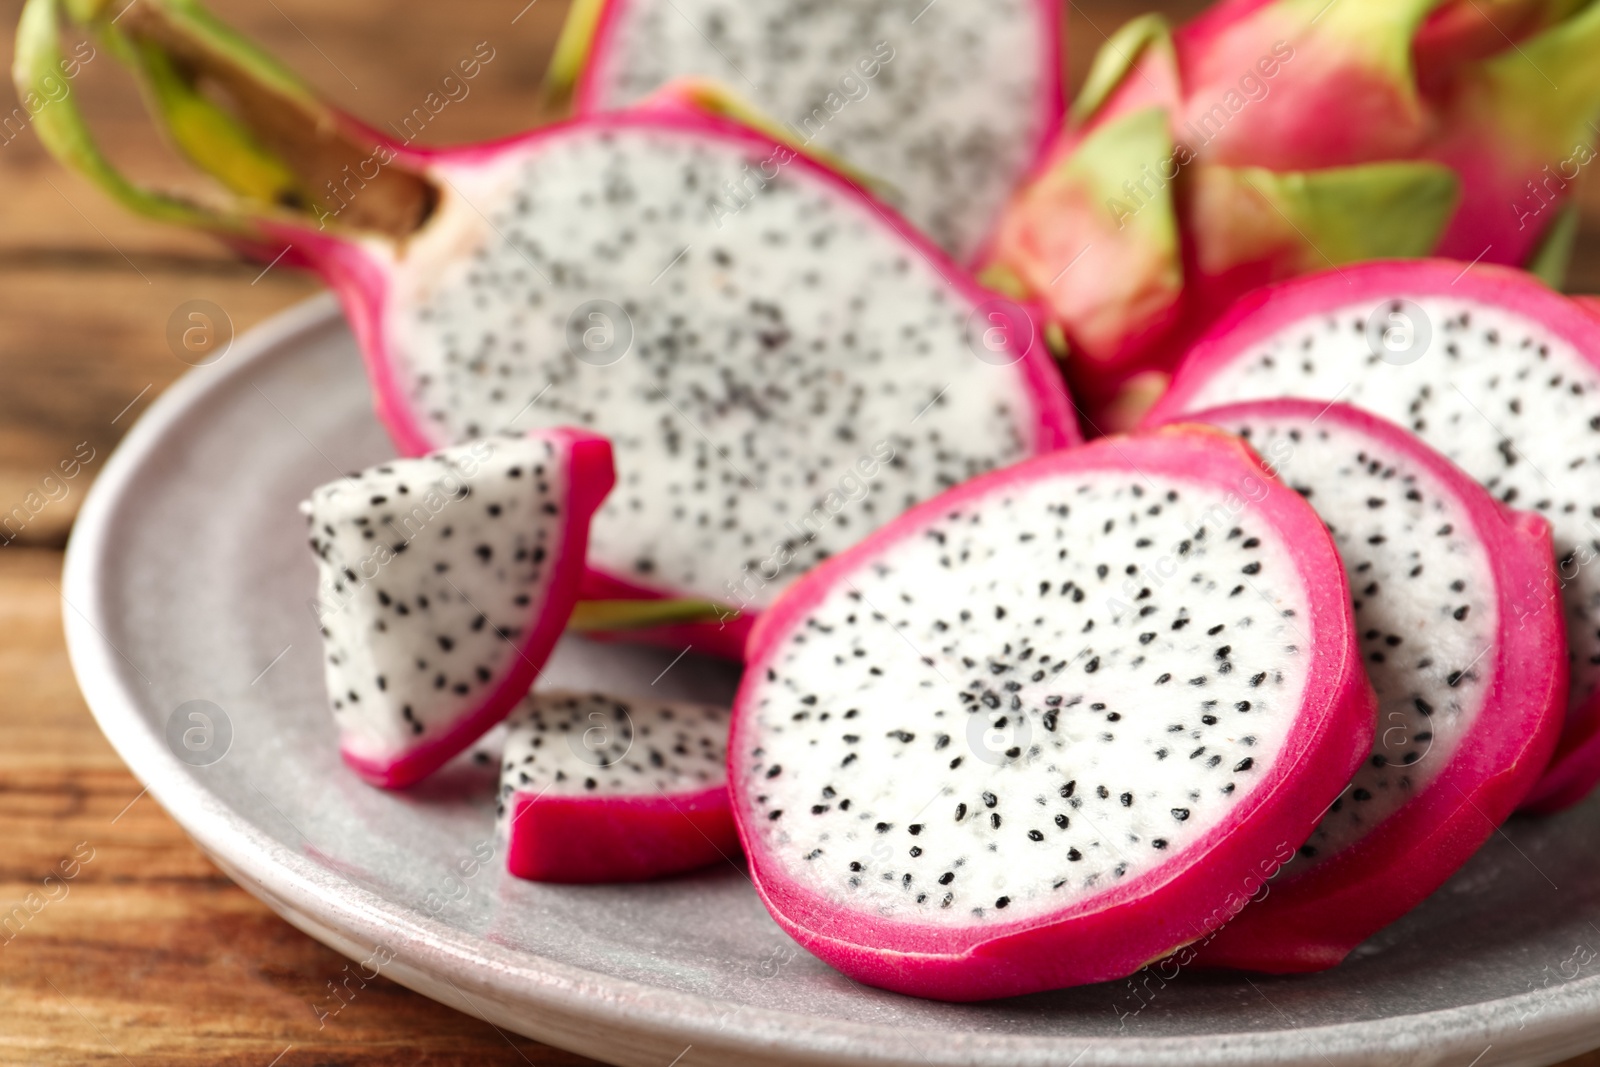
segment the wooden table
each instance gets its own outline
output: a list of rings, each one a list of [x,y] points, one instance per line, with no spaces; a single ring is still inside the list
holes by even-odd
[[[58,587],[62,546],[88,479],[80,479],[0,553],[0,911],[24,899],[63,861],[92,848],[94,860],[14,938],[0,929],[0,1064],[251,1065],[575,1065],[593,1062],[509,1035],[381,979],[321,1029],[312,1008],[347,961],[284,923],[205,860],[124,767],[95,727],[73,681],[62,642]],[[134,221],[47,158],[30,133],[0,146],[0,502],[20,501],[82,441],[96,452],[91,474],[149,402],[185,369],[164,340],[168,315],[183,301],[203,298],[224,307],[240,331],[315,291],[313,283],[287,271],[240,263],[203,238]],[[462,0],[440,5],[416,0],[273,0],[265,5],[219,0],[213,6],[339,102],[378,122],[407,112],[453,62],[487,40],[497,51],[466,99],[445,109],[429,130],[443,141],[505,134],[542,120],[535,91],[565,0]],[[118,162],[151,180],[182,181],[182,171],[150,134],[141,109],[106,58],[90,64],[74,86]],[[1100,0],[1073,10],[1072,69],[1082,74],[1088,54],[1130,9]],[[1600,291],[1600,238],[1586,242],[1574,281],[1584,291]],[[0,0],[0,55],[9,56],[20,0]],[[1571,1062],[1600,1067],[1600,1053]]]

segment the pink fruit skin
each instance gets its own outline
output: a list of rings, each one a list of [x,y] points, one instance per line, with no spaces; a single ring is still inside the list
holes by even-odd
[[[1265,97],[1251,105],[1248,123],[1228,123],[1198,151],[1204,161],[1234,166],[1258,166],[1279,171],[1309,170],[1406,157],[1414,151],[1426,118],[1408,88],[1370,62],[1361,42],[1333,38],[1305,42],[1306,27],[1301,17],[1280,15],[1268,4],[1238,6],[1242,17],[1235,21],[1208,20],[1196,34],[1181,28],[1173,35],[1186,98],[1181,112],[1173,117],[1175,133],[1209,109],[1278,42],[1294,47],[1292,68]]]
[[[1045,158],[1057,163],[1069,159],[1088,133],[1145,106],[1166,108],[1173,137],[1196,151],[1171,191],[1181,247],[1182,290],[1173,291],[1164,251],[1091,202],[1052,203],[1036,191],[1049,182],[1037,172],[1014,200],[988,253],[1048,303],[1075,348],[1068,368],[1077,397],[1097,417],[1140,372],[1170,372],[1174,359],[1215,323],[1216,313],[1252,289],[1337,264],[1320,250],[1326,239],[1265,209],[1261,220],[1249,217],[1250,197],[1206,199],[1202,176],[1214,166],[1311,173],[1388,162],[1429,162],[1447,167],[1458,178],[1458,197],[1441,232],[1423,252],[1428,255],[1522,266],[1534,262],[1571,197],[1577,170],[1593,157],[1576,154],[1592,142],[1592,129],[1576,119],[1576,101],[1597,95],[1581,68],[1528,78],[1538,92],[1559,82],[1563,98],[1545,109],[1484,74],[1489,64],[1515,59],[1518,43],[1581,18],[1578,0],[1444,0],[1424,14],[1410,4],[1368,4],[1340,29],[1329,28],[1342,9],[1318,25],[1327,9],[1275,0],[1223,0],[1171,33],[1172,56],[1144,57],[1082,126],[1070,126]],[[1200,136],[1201,120],[1278,43],[1294,48],[1292,63],[1233,121]],[[1391,37],[1420,15],[1421,23],[1409,40],[1410,67],[1398,63]],[[1095,257],[1057,283],[1045,283],[1089,246]]]
[[[294,247],[286,259],[320,273],[338,295],[364,357],[375,398],[375,409],[402,455],[420,456],[452,443],[433,438],[411,409],[390,358],[383,322],[389,287],[384,266],[363,248],[312,229],[274,224],[266,228]],[[741,144],[770,153],[778,146],[758,132],[669,99],[624,112],[610,112],[544,127],[503,140],[451,149],[421,149],[391,141],[374,131],[365,134],[391,147],[399,161],[423,173],[448,171],[586,128],[665,128]],[[1043,341],[1032,309],[1024,308],[1036,325],[1031,345],[1017,363],[1035,407],[1033,449],[1041,452],[1081,443],[1074,405]],[[752,617],[748,612],[730,623],[661,627],[617,636],[664,645],[696,644],[704,651],[734,659],[741,658]],[[974,305],[996,298],[888,207],[873,204],[879,218]],[[674,591],[647,587],[593,566],[585,584],[585,594],[651,599],[676,595]],[[870,199],[870,195],[845,177],[798,153],[787,166],[805,171],[854,199]]]
[[[725,785],[689,793],[591,797],[516,794],[509,811],[508,870],[517,877],[542,882],[590,884],[642,881],[698,869],[724,859],[736,863],[739,846]]]
[[[365,754],[342,744],[341,753],[347,764],[370,783],[387,788],[401,788],[414,784],[446,763],[506,716],[526,696],[563,631],[578,598],[591,517],[615,482],[610,442],[583,430],[561,428],[537,433],[567,446],[570,490],[562,539],[549,564],[554,575],[539,618],[519,645],[509,671],[476,710],[444,731],[398,756]]]
[[[1480,263],[1469,268],[1458,262],[1443,260],[1410,261],[1377,261],[1298,279],[1260,290],[1233,305],[1185,355],[1169,389],[1147,415],[1144,425],[1152,426],[1179,420],[1193,405],[1192,397],[1208,381],[1238,359],[1249,357],[1255,346],[1284,327],[1307,316],[1342,305],[1406,295],[1441,295],[1479,299],[1522,315],[1546,327],[1600,369],[1600,340],[1596,312],[1555,292],[1522,271]],[[1550,795],[1543,781],[1529,794],[1527,811],[1553,811],[1579,801],[1600,781],[1600,695],[1567,710],[1556,755],[1547,773]]]
[[[1062,127],[1065,114],[1065,87],[1060,75],[1064,70],[1063,46],[1065,31],[1064,6],[1055,0],[1034,0],[1040,23],[1038,43],[1042,51],[1040,60],[1041,70],[1055,72],[1058,76],[1045,86],[1037,101],[1040,115],[1040,138],[1034,152],[1035,167],[1042,161]],[[573,97],[574,113],[579,116],[592,116],[605,111],[600,73],[605,57],[612,47],[626,0],[605,0],[589,54],[574,88]],[[987,258],[984,241],[971,263],[984,263]],[[917,232],[913,229],[902,227],[909,235]],[[893,180],[893,175],[876,175],[889,180]]]
[[[1401,427],[1346,405],[1289,399],[1243,403],[1191,413],[1182,417],[1227,428],[1246,420],[1336,423],[1383,444],[1386,454],[1400,455],[1438,481],[1464,505],[1504,595],[1500,633],[1491,653],[1491,686],[1485,694],[1481,719],[1430,787],[1359,842],[1303,875],[1271,884],[1266,894],[1194,949],[1197,964],[1282,973],[1309,972],[1332,967],[1369,936],[1410,911],[1466,862],[1528,795],[1549,762],[1560,732],[1567,692],[1567,655],[1549,524],[1539,516],[1505,508],[1462,471]]]
[[[735,817],[759,895],[777,923],[806,949],[850,977],[887,990],[947,1001],[974,1001],[1121,978],[1203,936],[1226,919],[1260,883],[1263,867],[1304,840],[1370,749],[1376,703],[1359,658],[1349,593],[1336,551],[1322,523],[1299,496],[1276,481],[1242,442],[1207,427],[1178,426],[1130,437],[1109,438],[984,475],[908,511],[855,547],[807,573],[759,620],[751,638],[748,666],[735,703],[728,750]],[[747,790],[741,758],[765,666],[835,583],[923,530],[955,505],[965,505],[1050,473],[1128,469],[1214,486],[1233,486],[1257,477],[1268,487],[1255,512],[1281,531],[1307,586],[1309,608],[1304,619],[1315,655],[1309,671],[1305,709],[1264,782],[1240,806],[1236,822],[1216,828],[1187,849],[1187,855],[1077,906],[1043,917],[973,930],[862,916],[783,878],[779,860],[767,856],[740,798]]]

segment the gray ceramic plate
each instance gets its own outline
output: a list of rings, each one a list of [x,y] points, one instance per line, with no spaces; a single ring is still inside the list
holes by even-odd
[[[1516,820],[1432,900],[1331,972],[1292,980],[1195,973],[1094,987],[979,1006],[946,1006],[857,987],[797,949],[766,916],[743,872],[727,865],[695,877],[645,886],[582,888],[523,884],[503,874],[492,850],[493,770],[465,758],[415,792],[391,795],[365,786],[339,764],[322,692],[318,637],[308,602],[314,576],[295,505],[314,484],[391,455],[371,412],[354,344],[329,298],[313,300],[241,339],[219,363],[197,369],[156,403],[111,460],[86,504],[68,553],[65,612],[73,665],[102,728],[151,793],[223,869],[300,929],[399,982],[505,1029],[630,1067],[772,1064],[858,1065],[1345,1064],[1546,1064],[1600,1043],[1600,805],[1541,822]],[[720,699],[732,690],[728,667],[662,652],[567,641],[547,674],[554,681]]]

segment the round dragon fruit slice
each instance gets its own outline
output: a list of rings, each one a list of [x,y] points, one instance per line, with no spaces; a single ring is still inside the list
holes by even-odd
[[[579,430],[553,430],[523,436],[497,435],[419,459],[396,460],[321,487],[303,504],[319,569],[318,615],[325,646],[325,677],[344,758],[359,774],[378,785],[400,787],[416,782],[465,748],[506,715],[525,696],[562,632],[578,598],[590,518],[615,481],[608,442]]]
[[[727,709],[708,705],[627,698],[589,692],[550,691],[531,694],[513,716],[503,754],[498,829],[512,875],[532,880],[572,883],[640,881],[691,870],[737,856],[739,847],[726,790]]]
[[[1565,725],[1549,775],[1528,798],[1529,809],[1546,810],[1581,799],[1600,778],[1600,743],[1585,745],[1600,729],[1600,567],[1593,566],[1600,548],[1600,337],[1591,313],[1527,275],[1507,269],[1440,260],[1360,264],[1263,290],[1237,305],[1185,358],[1169,391],[1150,414],[1151,423],[1229,402],[1287,396],[1348,402],[1405,426],[1465,470],[1502,502],[1535,511],[1551,523],[1569,647],[1570,685]]]
[[[629,107],[683,76],[706,77],[726,83],[793,130],[806,145],[824,149],[890,184],[895,205],[953,256],[972,261],[996,222],[1008,196],[1034,164],[1062,121],[1062,5],[1052,0],[955,0],[933,5],[877,0],[583,0],[574,6],[550,76],[557,88],[576,80],[575,97],[580,114]]]
[[[1305,497],[1327,524],[1347,570],[1365,665],[1378,697],[1376,733],[1371,753],[1304,845],[1260,898],[1194,950],[1201,962],[1275,972],[1313,971],[1338,964],[1356,945],[1418,904],[1473,854],[1534,787],[1555,748],[1565,706],[1567,665],[1548,523],[1539,516],[1510,510],[1414,435],[1357,409],[1319,401],[1268,400],[1215,408],[1185,416],[1236,433],[1252,444],[1283,481]]]
[[[776,921],[806,948],[853,978],[892,990],[953,1001],[998,997],[1121,977],[1222,925],[1303,841],[1371,747],[1375,702],[1360,662],[1347,584],[1332,541],[1311,507],[1267,473],[1244,443],[1210,428],[1179,427],[1051,454],[975,480],[917,508],[797,582],[756,625],[729,739],[731,800],[755,884]]]
[[[1024,310],[989,293],[846,178],[759,132],[692,108],[681,99],[553,126],[495,143],[432,151],[390,139],[335,111],[187,2],[151,0],[93,28],[128,40],[130,58],[183,55],[148,78],[154,102],[180,97],[159,115],[181,146],[199,114],[231,124],[273,165],[243,154],[222,167],[200,145],[191,154],[237,185],[271,190],[270,203],[240,196],[221,214],[132,186],[99,156],[71,99],[39,126],[44,143],[139,212],[220,231],[241,247],[319,270],[339,293],[368,362],[379,413],[403,453],[417,455],[502,430],[573,424],[611,439],[621,481],[594,521],[587,596],[683,594],[748,609],[720,633],[727,651],[740,652],[749,620],[788,580],[916,503],[977,474],[1079,439],[1073,409],[1047,347]],[[32,0],[20,31],[25,70],[43,70],[60,51],[54,0]],[[238,113],[213,108],[206,91],[237,101]],[[729,182],[746,191],[737,205],[726,199]]]

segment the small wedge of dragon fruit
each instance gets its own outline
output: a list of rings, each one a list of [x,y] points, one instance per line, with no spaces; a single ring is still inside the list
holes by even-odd
[[[572,89],[579,114],[631,107],[680,77],[705,77],[729,84],[804,140],[889,183],[888,198],[956,259],[970,262],[992,230],[1004,204],[1059,128],[1063,110],[1061,39],[1063,5],[1056,0],[945,0],[937,5],[869,0],[581,0],[573,6],[549,76],[554,90]]]
[[[1500,502],[1540,514],[1551,524],[1568,645],[1570,682],[1564,729],[1551,766],[1524,806],[1547,811],[1578,801],[1600,777],[1600,647],[1600,336],[1593,311],[1550,290],[1530,275],[1500,267],[1427,260],[1357,265],[1268,288],[1240,302],[1184,358],[1169,390],[1149,415],[1154,424],[1217,405],[1287,396],[1350,403],[1406,427],[1478,480]]]
[[[612,455],[606,440],[580,431],[550,430],[523,436],[497,435],[417,459],[397,460],[322,486],[303,505],[319,570],[318,616],[325,646],[325,677],[345,762],[370,781],[388,787],[408,786],[436,769],[502,719],[525,696],[568,622],[577,601],[591,516],[614,484]]]
[[[527,698],[511,718],[503,754],[497,829],[512,874],[531,880],[572,883],[630,882],[685,872],[723,860],[735,862],[740,850],[726,791],[727,709],[708,705],[628,698],[590,692],[538,691]]]
[[[1148,395],[1180,354],[1232,301],[1255,287],[1363,260],[1433,255],[1527,267],[1556,282],[1564,269],[1576,222],[1570,197],[1579,174],[1595,156],[1593,122],[1600,114],[1600,6],[1563,0],[1510,0],[1485,6],[1468,0],[1245,0],[1219,4],[1174,32],[1156,15],[1132,20],[1102,48],[1060,140],[1004,217],[986,276],[994,284],[1045,303],[1071,343],[1073,386],[1090,406],[1101,407],[1122,390]]]
[[[1348,587],[1333,541],[1310,506],[1266,471],[1245,443],[1212,428],[1188,426],[1105,440],[1043,456],[976,479],[914,509],[797,581],[755,626],[729,738],[729,792],[754,883],[775,920],[806,948],[854,979],[899,992],[950,1000],[986,999],[1121,977],[1224,924],[1310,833],[1371,748],[1376,702],[1362,668]]]
[[[1548,521],[1534,514],[1511,511],[1455,466],[1402,428],[1343,404],[1309,400],[1262,400],[1183,414],[1180,419],[1213,425],[1249,441],[1283,481],[1305,497],[1329,527],[1348,576],[1365,667],[1378,696],[1376,734],[1371,754],[1264,896],[1190,951],[1200,963],[1283,973],[1320,970],[1338,963],[1358,944],[1420,903],[1476,852],[1535,786],[1555,749],[1566,704],[1566,647]]]
[[[670,93],[648,106],[548,127],[491,144],[432,150],[393,141],[334,110],[188,0],[145,0],[115,16],[89,0],[90,26],[135,63],[167,135],[233,191],[218,209],[133,186],[97,152],[72,96],[48,107],[34,122],[44,144],[137,212],[219,233],[248,252],[319,271],[339,294],[366,358],[379,413],[403,454],[419,455],[498,431],[572,425],[607,436],[615,451],[620,483],[594,520],[585,595],[604,598],[681,595],[733,604],[749,612],[704,638],[737,656],[750,618],[792,578],[917,502],[982,472],[1079,439],[1072,402],[1027,311],[986,291],[851,182],[784,143],[693,106],[694,94]],[[17,79],[28,86],[56,70],[61,26],[59,0],[29,0],[19,31]],[[728,212],[725,184],[747,190],[738,212]]]

